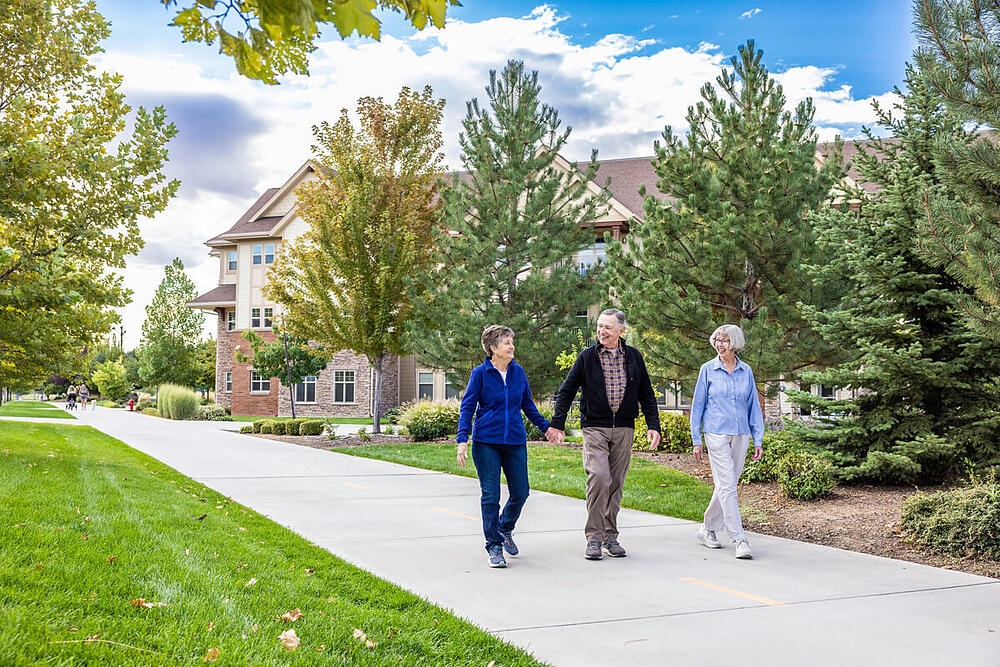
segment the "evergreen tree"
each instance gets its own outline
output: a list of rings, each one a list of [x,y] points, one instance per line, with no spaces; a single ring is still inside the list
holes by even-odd
[[[609,248],[609,280],[641,339],[651,371],[662,378],[691,378],[710,354],[708,339],[715,327],[728,322],[742,326],[748,344],[740,356],[752,366],[759,381],[772,381],[826,357],[830,349],[810,331],[796,303],[823,303],[831,286],[813,285],[801,270],[803,262],[816,260],[818,249],[808,216],[825,202],[842,169],[839,141],[821,167],[815,168],[817,136],[812,125],[814,110],[808,98],[787,112],[782,88],[769,75],[761,60],[762,54],[750,40],[731,61],[732,71],[726,70],[716,79],[717,87],[707,82],[701,91],[703,101],[688,109],[689,134],[681,138],[668,125],[663,135],[664,144],[656,143],[653,165],[658,176],[657,188],[667,197],[646,196],[644,220],[633,223],[626,244],[614,243]]]
[[[802,374],[807,382],[853,389],[853,398],[833,401],[801,391],[789,391],[790,398],[819,415],[821,427],[803,431],[808,438],[832,454],[845,479],[893,482],[940,480],[964,458],[997,462],[1000,447],[1000,392],[995,381],[1000,374],[1000,346],[972,332],[963,320],[957,303],[968,293],[942,269],[932,266],[916,248],[923,211],[920,198],[927,187],[937,186],[932,149],[940,139],[968,144],[970,140],[959,118],[946,111],[939,96],[917,70],[907,68],[905,96],[889,111],[874,105],[879,127],[889,138],[879,139],[867,128],[868,147],[859,143],[855,166],[863,180],[878,187],[872,196],[859,189],[854,195],[862,203],[856,210],[829,208],[813,218],[822,243],[834,255],[828,264],[810,267],[816,283],[839,282],[848,286],[837,309],[807,308],[807,315],[815,328],[831,345],[851,352],[851,359],[822,371]]]
[[[197,343],[201,334],[204,318],[204,314],[185,306],[198,295],[194,284],[186,274],[181,259],[176,257],[170,265],[165,266],[165,276],[159,285],[152,301],[146,308],[146,318],[142,326],[142,341],[138,353],[140,364],[139,370],[142,381],[149,385],[172,383],[193,387],[197,383],[198,371],[196,356]]]
[[[941,184],[928,190],[924,203],[925,219],[922,230],[927,239],[921,243],[922,250],[972,291],[960,300],[960,305],[975,329],[983,335],[1000,341],[1000,147],[996,132],[1000,125],[1000,3],[969,0],[922,0],[916,3],[916,27],[923,46],[917,53],[917,61],[947,105],[960,120],[991,128],[991,137],[982,136],[973,142],[946,135],[935,140],[933,155]]]
[[[433,248],[435,271],[423,273],[414,291],[415,317],[409,328],[410,345],[424,364],[445,370],[452,384],[464,386],[471,366],[482,360],[481,333],[488,324],[503,324],[518,333],[516,360],[525,368],[534,393],[540,397],[555,391],[563,374],[553,364],[557,355],[575,342],[580,323],[577,314],[603,299],[598,266],[583,275],[572,260],[575,253],[595,243],[594,221],[603,213],[608,196],[590,184],[596,173],[596,150],[586,171],[561,169],[555,164],[572,128],[561,131],[557,110],[541,102],[537,72],[527,73],[522,62],[510,61],[499,76],[492,70],[486,91],[490,105],[483,109],[475,98],[468,103],[460,141],[465,174],[457,174],[442,192],[442,224],[435,230]]]

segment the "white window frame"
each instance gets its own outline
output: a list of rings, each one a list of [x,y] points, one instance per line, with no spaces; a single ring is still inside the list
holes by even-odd
[[[263,251],[263,262],[265,265],[270,264],[274,262],[276,243],[268,243],[264,244]]]
[[[607,260],[607,243],[602,240],[600,240],[574,254],[574,261],[580,275],[587,275],[591,267],[600,264],[606,264]]]
[[[295,399],[296,404],[307,404],[316,403],[317,387],[317,376],[311,375],[304,378],[302,383],[298,383],[294,385]],[[312,399],[307,401],[310,387],[312,388]]]
[[[227,331],[232,331],[236,330],[236,310],[228,310],[227,313]]]
[[[237,271],[238,265],[238,251],[234,250],[229,250],[227,257],[227,272],[233,272]]]
[[[257,329],[261,328],[261,307],[251,308],[251,329]]]
[[[272,327],[273,315],[273,307],[263,307],[263,327],[268,329]]]
[[[232,372],[225,372],[225,387],[224,391],[228,393],[232,393]]]
[[[264,378],[256,371],[251,369],[250,374],[250,394],[270,394],[271,389],[270,384],[270,378]]]
[[[353,370],[334,370],[333,387],[333,403],[338,404],[356,404],[357,400],[356,385],[356,372]],[[347,400],[347,387],[350,387],[351,393],[351,400]],[[338,387],[340,390],[340,400],[338,400]]]
[[[417,391],[417,399],[422,400],[426,398],[428,400],[434,400],[434,376],[433,372],[421,371],[417,371],[417,381],[416,385]],[[421,387],[424,387],[428,385],[430,386],[430,396],[423,396],[421,392]],[[426,382],[422,381],[422,376],[430,376],[430,381]]]
[[[462,389],[457,389],[456,386],[445,376],[445,399],[454,398],[461,398],[462,393]],[[448,394],[452,394],[451,396]]]
[[[259,265],[263,263],[263,244],[252,244],[252,265]]]

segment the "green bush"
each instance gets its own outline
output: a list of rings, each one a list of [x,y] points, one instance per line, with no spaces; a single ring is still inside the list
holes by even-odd
[[[282,422],[276,420],[268,419],[263,422],[258,433],[265,434],[284,434],[284,427]]]
[[[768,430],[764,433],[762,445],[762,457],[756,461],[752,460],[754,450],[752,441],[748,448],[747,457],[740,483],[765,482],[771,482],[778,481],[778,466],[781,460],[789,453],[804,450],[804,444],[790,432],[785,430]]]
[[[252,424],[254,433],[261,433],[261,429],[263,425],[268,420],[263,419],[259,420],[255,420]]]
[[[298,436],[300,433],[300,427],[304,420],[300,418],[296,418],[283,421],[285,435],[291,435]]]
[[[98,391],[102,396],[111,399],[120,399],[127,396],[132,387],[126,378],[126,370],[121,362],[106,361],[96,366],[91,378],[96,383]]]
[[[224,407],[213,404],[206,405],[199,405],[197,413],[197,419],[213,421],[226,416]]]
[[[299,435],[307,436],[312,435],[321,435],[323,432],[323,422],[316,420],[303,420],[299,427]]]
[[[834,488],[835,484],[832,475],[833,467],[828,461],[816,455],[802,451],[789,451],[778,461],[777,468],[778,479],[782,491],[787,497],[805,500],[811,500],[827,494]]]
[[[394,427],[392,426],[387,426],[382,429],[382,430],[384,434],[389,435],[395,435],[396,431]]]
[[[361,427],[358,431],[357,434],[361,442],[371,442],[372,438],[365,427]]]
[[[149,407],[156,407],[156,402],[150,398],[140,398],[138,402],[135,405],[135,409],[141,411]]]
[[[929,494],[918,492],[904,500],[902,510],[902,527],[905,535],[917,543],[937,552],[962,556],[973,555],[1000,561],[1000,484],[994,476],[984,481],[974,480],[966,487]]]
[[[142,410],[141,413],[147,415],[157,417],[161,416],[157,408],[149,407]]]
[[[198,394],[189,388],[170,384],[160,385],[157,401],[158,410],[162,416],[175,420],[187,420],[196,418],[200,400]]]
[[[684,415],[668,412],[658,412],[661,426],[661,441],[656,451],[660,452],[689,453],[692,449],[689,418]],[[647,426],[644,415],[640,415],[635,422],[635,432],[633,440],[633,450],[648,450]]]
[[[387,410],[382,413],[381,420],[387,423],[395,425],[399,423],[399,419],[404,411],[404,406],[397,406]]]
[[[446,437],[457,432],[460,407],[460,402],[455,398],[442,401],[422,401],[406,406],[399,421],[407,430],[412,440],[417,441],[423,441]]]
[[[545,440],[545,436],[522,412],[522,417],[527,436],[527,441],[541,441]],[[554,411],[554,407],[550,404],[546,403],[537,406],[538,410],[546,420],[551,421]]]
[[[250,434],[255,433],[254,427],[251,423],[240,427],[239,432],[243,434]]]
[[[122,406],[121,404],[114,401],[108,400],[100,400],[96,402],[98,406],[109,408],[121,408]]]

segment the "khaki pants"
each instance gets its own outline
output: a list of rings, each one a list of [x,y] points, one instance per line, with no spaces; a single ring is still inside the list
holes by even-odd
[[[704,525],[707,530],[719,531],[724,528],[734,543],[745,538],[738,502],[737,488],[744,466],[751,436],[746,434],[738,435],[703,433],[708,452],[714,483],[713,495],[704,515]]]
[[[618,539],[617,518],[620,507],[624,481],[629,467],[634,433],[634,428],[618,427],[584,427],[583,432],[583,465],[587,473],[586,492],[586,504],[588,516],[584,532],[588,541],[598,540],[604,542]]]

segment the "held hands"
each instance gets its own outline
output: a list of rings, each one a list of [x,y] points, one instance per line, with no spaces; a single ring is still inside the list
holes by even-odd
[[[458,443],[457,450],[457,461],[460,466],[464,468],[466,466],[466,462],[468,451],[468,442]]]
[[[762,456],[763,452],[761,446],[755,446],[754,453],[751,458],[752,461],[758,461]]]
[[[546,432],[545,436],[549,443],[553,445],[559,445],[564,441],[565,435],[565,431],[549,427]]]
[[[647,439],[650,444],[649,449],[651,451],[656,451],[659,445],[661,440],[661,436],[659,432],[654,430],[647,430]]]

